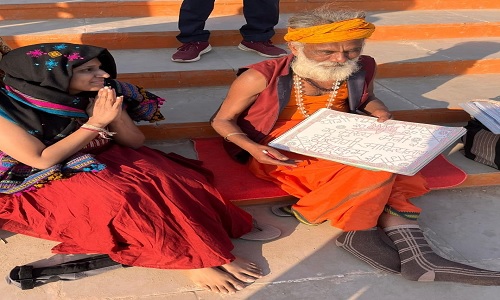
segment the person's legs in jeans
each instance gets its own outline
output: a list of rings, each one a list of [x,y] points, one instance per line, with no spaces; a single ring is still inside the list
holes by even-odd
[[[213,10],[215,0],[184,0],[181,5],[179,16],[178,25],[180,32],[177,36],[177,38],[183,45],[176,50],[178,51],[172,55],[172,60],[176,62],[192,62],[200,59],[201,55],[210,51],[211,47],[208,41],[210,35],[209,31],[204,29],[206,21]]]
[[[277,24],[279,20],[279,0],[243,0],[243,12],[246,22],[246,24],[239,29],[244,41],[264,42],[270,40],[275,34],[274,28]]]
[[[181,5],[178,22],[178,27],[180,32],[177,38],[181,43],[198,42],[202,41],[207,42],[209,38],[210,32],[204,29],[206,21],[210,15],[214,8],[214,4],[215,0],[184,0]]]
[[[279,20],[279,0],[243,0],[243,12],[246,22],[247,23],[240,28],[240,32],[243,38],[242,43],[238,46],[241,50],[257,52],[260,55],[268,57],[277,57],[286,55],[286,51],[272,45],[270,40],[275,34],[274,28]]]

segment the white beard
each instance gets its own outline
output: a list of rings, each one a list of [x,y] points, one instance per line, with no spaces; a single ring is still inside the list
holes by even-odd
[[[346,80],[351,75],[361,68],[358,64],[359,56],[357,58],[348,60],[344,63],[326,62],[317,62],[306,57],[302,49],[299,49],[299,55],[297,55],[291,65],[292,70],[299,76],[304,78],[308,78],[319,82],[323,82],[339,80]]]

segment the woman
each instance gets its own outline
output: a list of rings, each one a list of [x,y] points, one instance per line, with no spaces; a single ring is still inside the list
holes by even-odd
[[[115,261],[126,265],[170,269],[187,269],[191,279],[200,286],[216,292],[233,293],[262,276],[262,271],[256,264],[230,254],[233,247],[230,238],[240,237],[252,230],[252,216],[221,198],[195,161],[157,151],[143,146],[145,137],[132,121],[146,120],[153,122],[163,119],[158,108],[164,100],[134,85],[116,81],[116,65],[110,53],[105,49],[93,45],[59,44],[39,44],[15,49],[6,54],[0,62],[0,68],[6,73],[0,95],[0,181],[0,224],[2,229],[60,242],[52,251],[65,254],[88,253],[106,253]]]

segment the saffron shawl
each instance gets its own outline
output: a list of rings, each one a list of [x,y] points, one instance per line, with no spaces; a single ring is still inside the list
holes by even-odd
[[[0,116],[20,126],[47,146],[52,145],[72,133],[88,119],[86,108],[92,98],[96,96],[97,92],[85,92],[71,96],[68,91],[73,69],[95,58],[100,60],[102,69],[111,75],[106,84],[114,88],[119,96],[124,95],[124,105],[128,113],[134,121],[145,121],[156,122],[164,119],[159,109],[164,100],[140,87],[116,80],[116,65],[114,59],[107,49],[93,46],[64,43],[49,43],[32,45],[15,49],[7,53],[0,61],[0,69],[5,72],[4,87],[0,88]],[[50,180],[65,178],[79,172],[97,172],[105,168],[90,154],[79,152],[61,163],[44,170],[36,169],[21,163],[0,151],[0,193],[11,194],[38,187]]]

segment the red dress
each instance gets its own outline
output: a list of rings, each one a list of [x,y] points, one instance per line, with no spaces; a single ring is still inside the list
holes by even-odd
[[[106,164],[106,169],[96,173],[79,173],[69,178],[50,182],[39,189],[14,195],[0,194],[0,223],[5,230],[61,242],[53,248],[53,252],[66,254],[89,253],[108,254],[113,260],[126,265],[170,269],[187,269],[220,266],[233,260],[231,238],[236,238],[250,231],[252,227],[252,216],[229,202],[224,200],[203,174],[190,165],[190,160],[168,158],[164,153],[147,147],[133,149],[113,144],[108,148],[95,156],[100,162]]]

